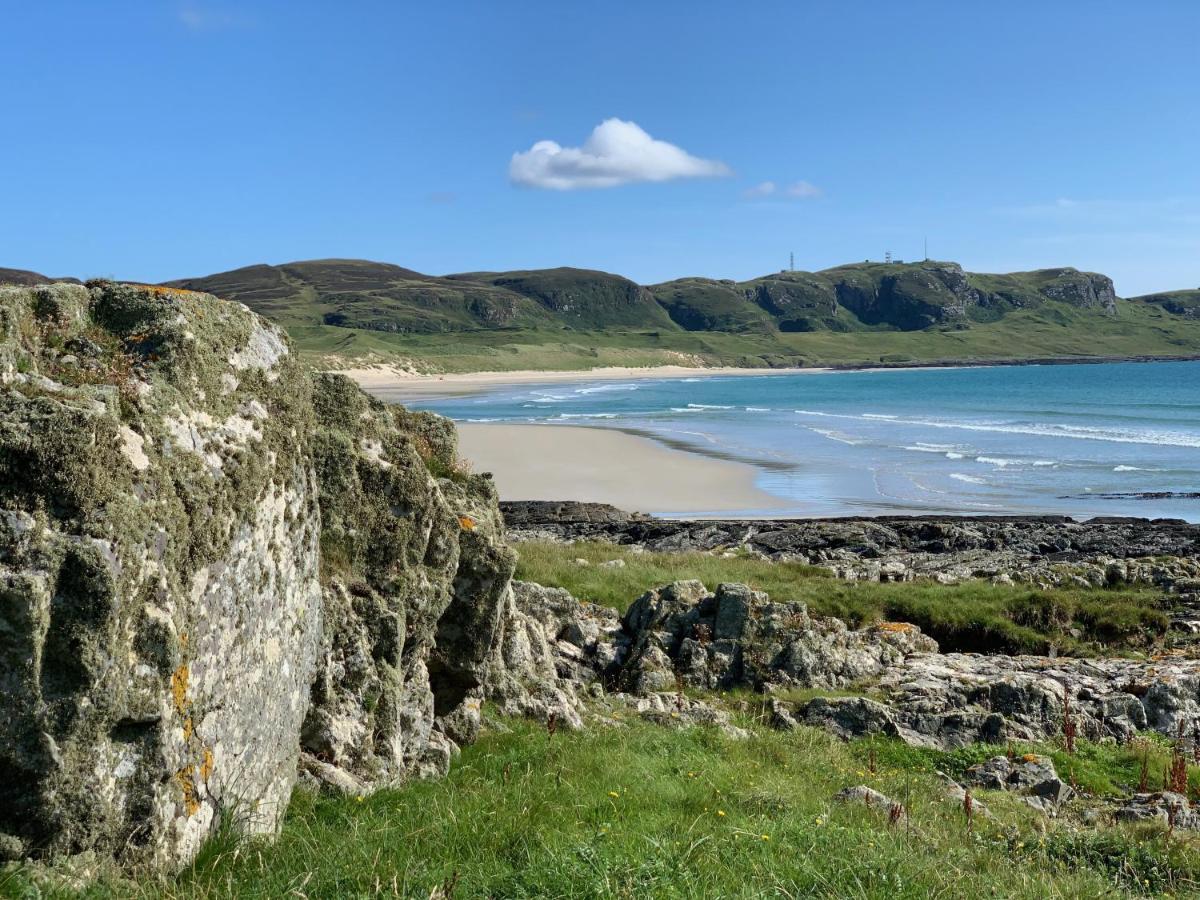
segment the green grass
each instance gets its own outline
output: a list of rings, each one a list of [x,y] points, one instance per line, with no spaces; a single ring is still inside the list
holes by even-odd
[[[839,581],[817,567],[741,556],[726,558],[706,553],[634,553],[628,548],[601,542],[566,545],[547,542],[519,543],[518,578],[566,589],[578,598],[622,610],[646,590],[675,580],[698,579],[713,589],[719,582],[742,582],[769,593],[774,601],[804,601],[813,614],[837,616],[855,627],[883,620],[912,622],[938,641],[943,650],[1044,653],[1053,645],[1066,655],[1146,649],[1165,635],[1168,625],[1158,592],[1136,589],[1035,589],[970,581],[953,586],[924,582],[889,584]],[[596,563],[622,558],[624,568],[599,568]],[[591,565],[581,566],[574,559],[587,559]],[[1080,638],[1070,635],[1072,628],[1081,632]]]
[[[1177,834],[1167,841],[1160,826],[1089,828],[1066,816],[1048,821],[1010,795],[981,793],[997,821],[977,817],[969,830],[959,803],[945,800],[932,771],[955,763],[948,754],[910,751],[890,741],[845,745],[814,729],[778,734],[753,725],[750,739],[737,742],[708,729],[676,730],[633,722],[623,727],[548,736],[540,726],[514,722],[506,733],[490,733],[462,753],[446,779],[384,791],[366,798],[320,798],[298,790],[278,842],[238,841],[226,833],[210,841],[193,867],[171,879],[104,877],[86,893],[93,897],[187,898],[362,897],[855,897],[908,898],[982,896],[1025,898],[1184,894],[1200,890],[1200,855],[1196,837]],[[886,811],[833,803],[838,789],[865,782],[907,806],[910,821],[889,825]],[[0,875],[0,894],[7,896],[67,896],[50,889],[36,894],[24,872]],[[879,771],[869,772],[870,745],[875,747]]]
[[[333,356],[348,360],[411,361],[428,370],[446,372],[586,369],[601,366],[648,366],[665,364],[767,366],[873,365],[883,362],[989,362],[1038,358],[1089,358],[1111,356],[1174,356],[1200,353],[1200,321],[1171,315],[1152,305],[1120,301],[1116,317],[1051,301],[1035,309],[1014,311],[996,322],[976,323],[962,330],[937,328],[917,331],[716,332],[617,328],[601,331],[507,328],[439,334],[404,334],[317,325],[290,325],[289,332],[303,354],[324,361]]]

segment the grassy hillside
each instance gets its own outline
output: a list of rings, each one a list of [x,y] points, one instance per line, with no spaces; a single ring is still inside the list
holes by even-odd
[[[70,278],[61,278],[46,276],[34,271],[0,267],[0,284],[13,284],[27,286],[62,281],[78,283],[78,279]]]
[[[1166,312],[1176,315],[1200,319],[1200,289],[1184,290],[1134,297],[1131,302],[1147,304],[1160,307]]]
[[[598,366],[727,365],[754,367],[895,364],[944,361],[998,361],[1056,357],[1139,356],[1175,356],[1200,354],[1200,320],[1178,317],[1152,306],[1117,300],[1115,316],[1050,301],[1033,310],[1018,310],[995,322],[917,331],[781,332],[765,330],[736,333],[655,329],[566,330],[510,328],[446,334],[402,334],[326,326],[295,326],[288,328],[302,352],[315,357],[336,357],[350,361],[411,361],[424,370],[445,372],[585,369]]]
[[[968,273],[952,262],[860,263],[817,272],[781,272],[745,282],[690,278],[644,287],[617,275],[580,269],[464,273],[437,278],[392,265],[357,260],[321,260],[274,266],[261,265],[171,284],[242,301],[286,326],[305,353],[357,360],[408,362],[431,371],[574,369],[605,365],[677,364],[762,366],[1004,360],[1056,357],[1191,355],[1200,352],[1200,321],[1190,292],[1126,302],[1116,299],[1108,278],[1067,268],[997,275]]]

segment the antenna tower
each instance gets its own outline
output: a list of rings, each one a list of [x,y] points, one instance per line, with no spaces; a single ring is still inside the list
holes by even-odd
[[[795,271],[794,256],[794,252],[789,253],[789,271],[793,272]]]

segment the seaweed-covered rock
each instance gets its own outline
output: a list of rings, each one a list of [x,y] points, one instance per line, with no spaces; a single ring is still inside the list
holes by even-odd
[[[0,696],[0,833],[26,853],[97,851],[175,866],[192,855],[220,815],[235,817],[248,831],[271,832],[283,814],[295,776],[299,732],[322,628],[318,557],[317,485],[305,449],[311,414],[308,379],[290,355],[282,332],[241,306],[181,291],[100,283],[0,290]]]

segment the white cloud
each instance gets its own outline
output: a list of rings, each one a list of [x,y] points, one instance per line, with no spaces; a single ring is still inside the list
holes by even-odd
[[[821,196],[822,192],[818,187],[806,181],[801,180],[782,186],[772,181],[764,181],[744,191],[742,196],[748,199],[763,199],[768,197],[777,196],[793,199],[810,199]]]
[[[695,157],[675,145],[653,138],[636,123],[610,118],[598,125],[581,147],[564,147],[551,140],[538,141],[527,151],[514,154],[509,167],[509,179],[518,186],[558,190],[612,187],[635,182],[659,182],[679,178],[718,177],[732,174],[730,168],[723,162]]]

